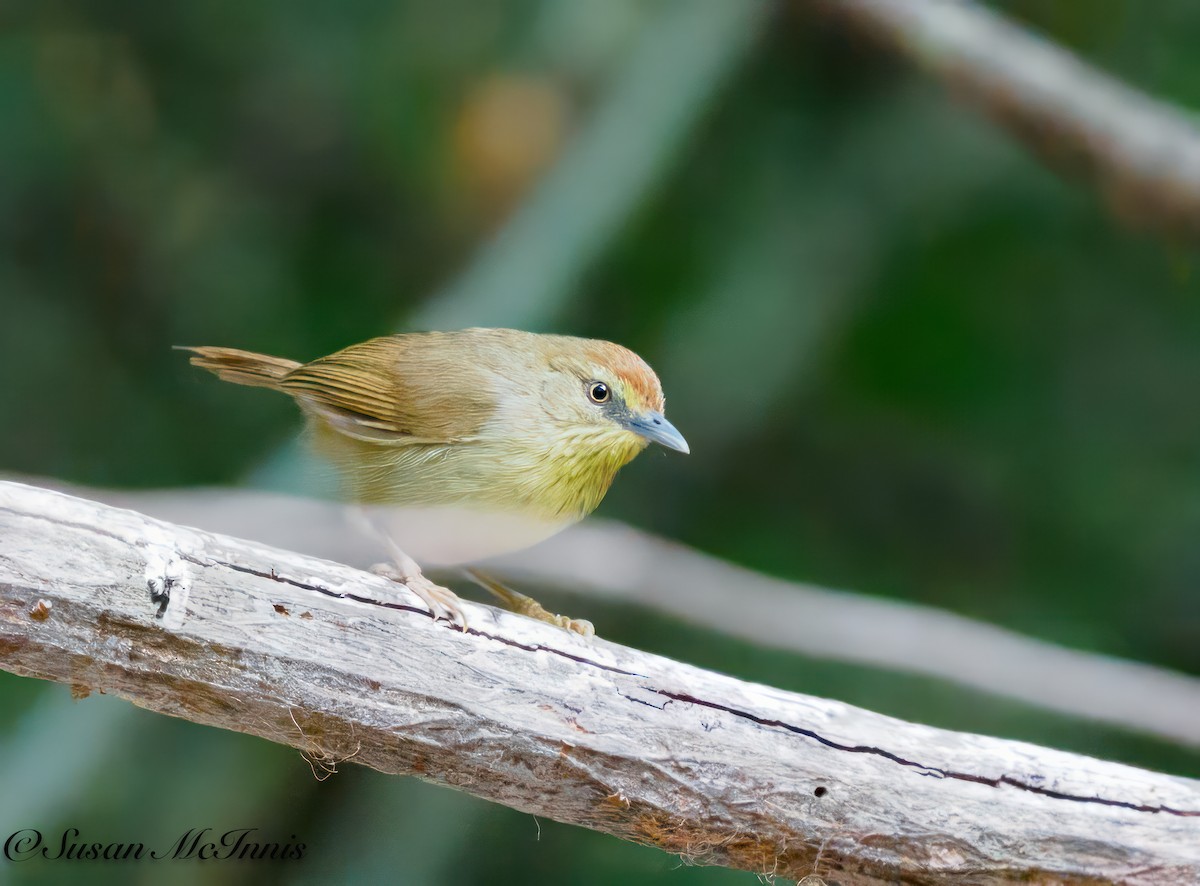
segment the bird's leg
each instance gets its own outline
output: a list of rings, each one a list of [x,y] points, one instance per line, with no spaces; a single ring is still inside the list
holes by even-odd
[[[415,594],[428,606],[435,621],[442,618],[466,630],[466,617],[459,604],[460,600],[453,591],[435,583],[424,576],[420,566],[402,550],[391,536],[378,528],[363,509],[357,508],[352,512],[367,530],[384,544],[391,557],[391,561],[373,565],[370,569],[372,573],[388,578],[404,586]]]
[[[572,619],[566,616],[551,613],[535,600],[510,588],[491,577],[473,568],[467,568],[463,571],[470,579],[495,596],[511,611],[573,631],[587,637],[593,636],[596,630],[590,621],[579,619]]]

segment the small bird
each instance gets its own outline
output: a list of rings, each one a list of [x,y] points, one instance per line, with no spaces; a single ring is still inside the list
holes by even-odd
[[[430,566],[461,565],[527,547],[582,519],[597,507],[619,470],[652,442],[686,453],[689,445],[663,415],[664,399],[658,376],[639,356],[624,347],[604,341],[503,329],[473,328],[459,331],[399,334],[372,339],[307,363],[222,347],[189,347],[192,363],[229,382],[269,388],[290,395],[304,412],[312,445],[336,469],[346,499],[360,506],[367,521],[389,548],[394,563],[375,569],[402,583],[424,600],[435,616],[466,624],[454,593],[425,578],[418,563]],[[472,571],[473,577],[516,610],[587,634],[591,624],[548,613],[534,601]]]

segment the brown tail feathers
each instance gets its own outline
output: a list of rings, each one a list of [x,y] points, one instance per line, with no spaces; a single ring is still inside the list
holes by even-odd
[[[277,389],[281,380],[290,372],[303,364],[296,361],[229,348],[209,346],[197,347],[178,346],[179,350],[189,351],[194,355],[189,359],[192,365],[211,371],[222,380],[239,384]]]

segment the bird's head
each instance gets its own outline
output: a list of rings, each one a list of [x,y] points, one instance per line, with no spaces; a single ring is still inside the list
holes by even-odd
[[[632,351],[611,342],[563,338],[548,356],[548,368],[542,402],[551,420],[566,435],[585,446],[600,449],[628,451],[630,459],[651,441],[686,454],[690,451],[686,440],[664,416],[664,397],[658,377],[646,362]]]

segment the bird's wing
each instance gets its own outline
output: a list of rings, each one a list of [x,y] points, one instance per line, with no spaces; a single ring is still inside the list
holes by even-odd
[[[475,436],[494,411],[495,399],[483,370],[476,367],[451,335],[409,334],[372,339],[301,366],[287,374],[279,386],[295,398],[305,410],[325,420],[336,431],[359,440],[384,444],[441,444],[465,441]]]

